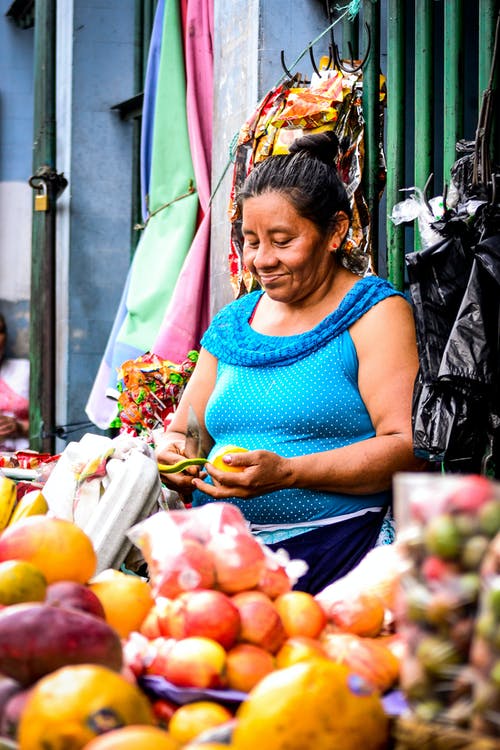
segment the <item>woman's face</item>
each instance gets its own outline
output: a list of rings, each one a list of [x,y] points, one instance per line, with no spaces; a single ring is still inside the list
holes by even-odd
[[[336,266],[335,255],[331,248],[336,241],[338,247],[342,239],[337,230],[325,238],[310,220],[300,216],[289,200],[278,192],[270,192],[244,200],[242,211],[242,228],[244,237],[243,258],[245,265],[256,277],[271,298],[279,301],[292,302],[302,300],[319,289],[322,284],[330,284],[330,276]]]

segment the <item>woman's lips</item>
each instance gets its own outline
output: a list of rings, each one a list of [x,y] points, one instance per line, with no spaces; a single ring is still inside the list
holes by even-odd
[[[260,281],[263,285],[268,285],[280,280],[286,275],[284,274],[273,273],[275,274],[259,274],[258,277]]]

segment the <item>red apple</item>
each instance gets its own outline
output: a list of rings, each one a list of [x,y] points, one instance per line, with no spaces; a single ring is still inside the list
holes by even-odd
[[[259,646],[247,643],[240,643],[229,650],[227,654],[227,664],[226,671],[228,688],[244,692],[248,692],[265,676],[275,670],[275,660],[272,654]]]
[[[254,588],[258,585],[260,579],[266,564],[264,550],[258,541],[246,530],[242,532],[229,527],[222,533],[217,533],[213,535],[207,546],[214,560],[216,587],[227,593],[234,593]]]
[[[167,637],[171,635],[169,628],[168,617],[173,600],[163,597],[157,597],[155,602],[143,621],[140,627],[140,633],[150,640],[162,636]]]
[[[101,618],[106,620],[104,609],[100,600],[97,596],[88,586],[72,581],[58,581],[48,585],[46,592],[46,603],[55,606],[80,610]]]
[[[169,658],[170,652],[176,642],[174,639],[165,637],[158,637],[149,642],[149,646],[143,658],[144,662],[144,673],[150,675],[155,675],[166,676],[167,663]]]
[[[239,641],[253,644],[259,646],[272,653],[276,652],[283,644],[287,636],[279,614],[272,600],[262,592],[256,591],[244,591],[232,596],[233,602],[239,610],[241,621]]]
[[[164,560],[155,562],[150,571],[153,593],[155,597],[161,596],[173,599],[182,592],[191,590],[212,588],[214,584],[214,564],[211,554],[202,543],[193,539],[184,539],[181,547],[177,552],[170,554],[166,553]]]
[[[168,623],[170,635],[178,640],[192,636],[201,636],[215,640],[226,649],[230,648],[236,641],[240,628],[240,615],[238,609],[227,595],[220,591],[214,590],[202,590],[198,591],[186,592],[172,601],[168,616]]]
[[[284,567],[280,566],[276,566],[266,560],[266,565],[262,573],[256,588],[266,594],[272,599],[276,599],[280,595],[289,591],[292,589],[292,583]]]
[[[194,636],[173,642],[166,659],[164,675],[167,680],[178,686],[205,688],[216,688],[225,686],[226,652],[219,643],[209,638]]]
[[[293,590],[280,595],[274,602],[274,604],[279,614],[288,637],[297,636],[307,636],[313,638],[318,638],[327,623],[327,617],[319,603],[312,594],[303,591]]]

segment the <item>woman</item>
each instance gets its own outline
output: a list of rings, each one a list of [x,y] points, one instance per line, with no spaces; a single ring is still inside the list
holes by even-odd
[[[237,503],[256,534],[272,548],[285,548],[292,558],[304,559],[310,567],[295,588],[315,593],[350,570],[375,544],[388,507],[393,473],[418,468],[412,449],[411,399],[418,362],[414,328],[410,304],[385,281],[375,276],[360,277],[344,265],[342,246],[349,227],[350,209],[348,197],[334,165],[337,143],[334,135],[325,133],[297,139],[287,155],[269,157],[250,172],[239,196],[244,240],[244,262],[263,288],[229,304],[218,313],[203,338],[199,361],[157,454],[161,463],[174,463],[183,452],[188,405],[192,405],[206,433],[206,448],[212,443],[208,459],[224,445],[238,445],[249,451],[229,453],[223,461],[240,472],[224,472],[207,463],[203,474],[168,475],[168,484],[182,493],[194,488],[193,505],[216,500]]]
[[[0,313],[0,452],[10,452],[27,448],[29,444],[28,438],[29,432],[29,404],[28,400],[29,388],[29,361],[25,359],[9,359],[5,358],[7,335],[7,328],[4,316]]]

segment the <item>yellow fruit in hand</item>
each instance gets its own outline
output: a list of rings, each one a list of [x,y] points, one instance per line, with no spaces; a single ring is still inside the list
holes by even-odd
[[[18,603],[44,601],[46,596],[47,582],[43,574],[39,568],[30,562],[23,560],[9,560],[0,563],[0,604],[5,605],[10,605]]]
[[[232,445],[227,445],[220,448],[213,456],[210,460],[210,463],[219,470],[229,472],[239,472],[244,471],[242,467],[231,466],[231,465],[224,462],[223,457],[229,454],[247,452],[248,449]]]

